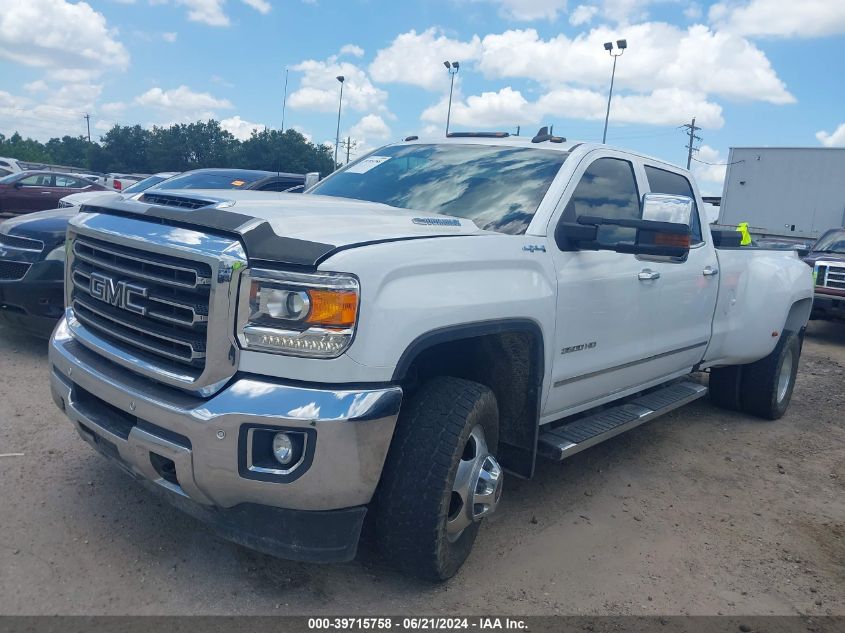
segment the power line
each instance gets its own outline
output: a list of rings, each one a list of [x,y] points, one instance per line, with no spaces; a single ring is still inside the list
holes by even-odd
[[[727,166],[731,165],[745,162],[745,160],[743,159],[736,161],[725,163],[713,163],[701,160],[694,157],[691,159],[696,162],[712,166]]]
[[[689,139],[688,143],[686,146],[687,150],[688,148],[687,169],[690,170],[693,152],[697,152],[698,148],[695,145],[695,140],[702,141],[701,137],[696,135],[695,132],[702,129],[702,128],[695,126],[695,119],[693,116],[691,123],[682,125],[681,128],[686,128]]]
[[[346,153],[346,164],[350,163],[350,156],[351,150],[355,149],[358,144],[356,140],[351,139],[351,137],[347,137],[347,139],[342,140],[340,144],[345,149]]]

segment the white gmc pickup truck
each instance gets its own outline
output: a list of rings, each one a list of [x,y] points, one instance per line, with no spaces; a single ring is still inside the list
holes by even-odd
[[[537,458],[560,460],[709,393],[716,404],[772,420],[782,416],[790,400],[813,295],[812,271],[791,252],[738,247],[738,233],[717,233],[699,216],[702,200],[689,173],[661,161],[602,145],[570,142],[542,131],[533,139],[478,133],[390,144],[338,171],[302,195],[243,192],[158,192],[129,201],[112,194],[88,202],[70,224],[66,246],[66,315],[53,334],[50,352],[53,397],[85,440],[147,486],[234,541],[281,557],[322,562],[352,560],[367,516],[376,546],[391,564],[427,579],[453,576],[470,553],[481,521],[495,511],[502,495],[504,471],[529,479]]]

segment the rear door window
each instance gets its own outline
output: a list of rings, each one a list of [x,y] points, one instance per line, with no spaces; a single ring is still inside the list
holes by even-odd
[[[675,195],[681,195],[689,197],[693,200],[693,208],[691,232],[691,243],[696,244],[702,243],[702,233],[699,215],[692,187],[688,179],[683,175],[646,165],[645,170],[651,193],[661,193]]]

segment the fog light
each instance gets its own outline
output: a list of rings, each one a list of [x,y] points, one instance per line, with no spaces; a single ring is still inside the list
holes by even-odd
[[[293,458],[294,452],[293,442],[288,434],[284,432],[279,432],[274,436],[272,448],[275,459],[282,465],[289,465]]]

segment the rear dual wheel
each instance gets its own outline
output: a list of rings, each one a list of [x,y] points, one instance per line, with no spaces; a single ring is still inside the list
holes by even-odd
[[[765,419],[776,420],[783,416],[787,409],[794,389],[801,352],[801,340],[798,334],[791,332],[784,332],[772,353],[761,360],[745,365],[711,369],[710,382],[710,396],[712,401],[723,408],[742,411]]]

